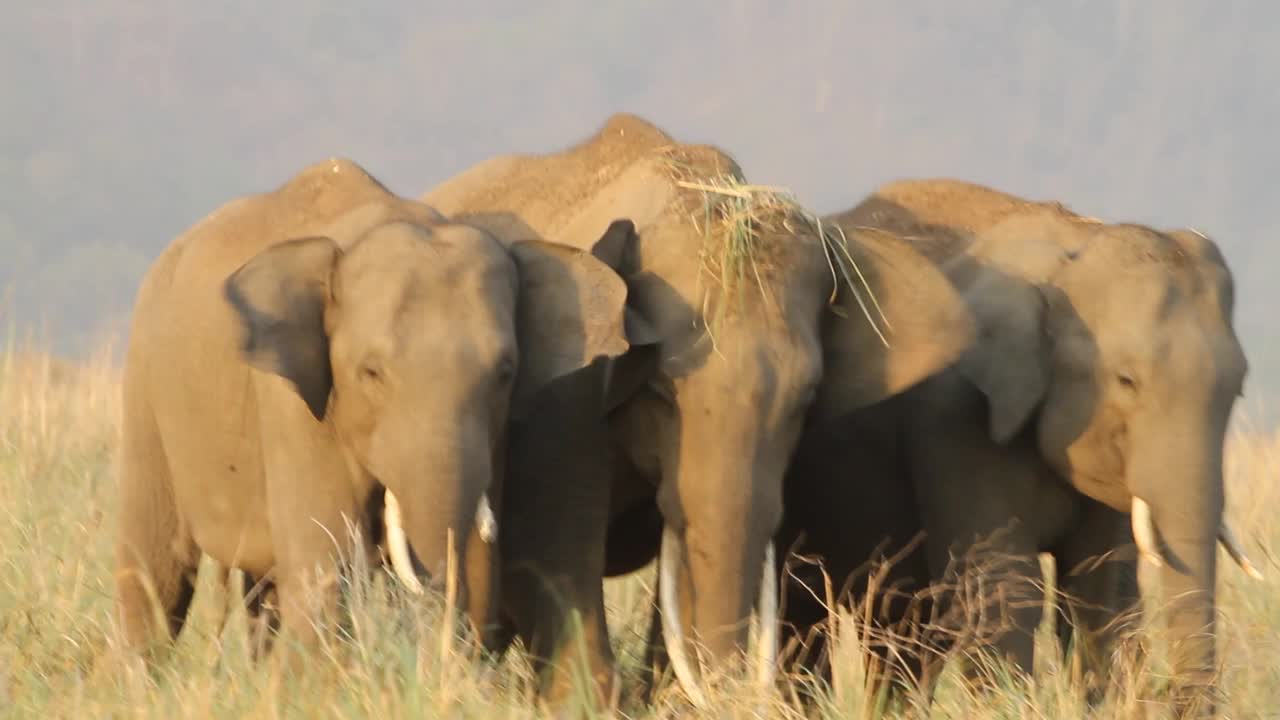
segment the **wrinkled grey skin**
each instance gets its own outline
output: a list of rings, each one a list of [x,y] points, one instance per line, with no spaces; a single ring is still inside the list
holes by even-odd
[[[845,285],[836,287],[824,248],[802,222],[760,232],[759,284],[745,283],[739,296],[726,298],[702,267],[701,192],[678,185],[670,160],[693,179],[740,173],[732,159],[714,147],[681,143],[639,117],[619,113],[585,141],[557,153],[495,157],[449,179],[423,196],[425,202],[452,216],[483,225],[503,237],[549,237],[618,260],[632,302],[652,332],[608,371],[618,390],[602,398],[604,366],[563,381],[512,428],[510,500],[501,519],[505,618],[547,668],[541,689],[558,698],[574,689],[567,668],[584,666],[606,698],[614,664],[603,611],[601,578],[635,571],[667,548],[678,619],[664,615],[680,632],[662,639],[696,658],[678,635],[701,642],[703,659],[717,667],[745,647],[749,619],[761,593],[763,560],[782,514],[782,476],[816,394],[824,394],[832,412],[850,411],[899,392],[954,360],[972,336],[972,320],[943,277],[904,243],[873,236],[850,236],[847,245],[893,326],[888,347],[882,344]],[[621,246],[596,243],[604,226],[619,216],[634,220],[635,237]],[[569,638],[569,611],[580,611],[584,639]],[[710,312],[726,303],[734,307],[718,319]]]
[[[966,182],[926,180],[892,183],[837,219],[841,222],[882,227],[915,238],[965,298],[979,323],[979,338],[957,363],[891,402],[862,411],[862,427],[893,427],[894,450],[861,464],[855,476],[843,462],[883,449],[856,449],[859,435],[849,434],[845,444],[802,440],[788,493],[790,533],[820,538],[806,549],[836,558],[838,576],[869,556],[869,540],[888,536],[899,548],[917,527],[927,533],[921,554],[909,559],[901,574],[919,586],[922,559],[932,579],[941,579],[952,556],[988,561],[1003,553],[1013,560],[1002,568],[1006,598],[1039,599],[1037,553],[1054,555],[1060,588],[1078,599],[1059,628],[1083,648],[1086,666],[1105,681],[1107,657],[1120,627],[1111,622],[1137,602],[1136,558],[1129,511],[1137,498],[1149,505],[1156,540],[1178,698],[1186,709],[1212,709],[1201,693],[1215,667],[1214,604],[1218,534],[1223,522],[1223,444],[1228,417],[1248,367],[1232,325],[1233,279],[1215,243],[1192,230],[1164,232],[1133,224],[1106,224],[1076,216],[1058,205],[1032,203]],[[1033,637],[1042,609],[1036,601],[1011,611],[1017,628],[997,638],[997,650],[1028,672],[1032,668]],[[831,506],[860,504],[855,516],[868,524],[854,533],[832,526],[839,516]],[[1105,563],[1084,562],[1114,550]],[[861,552],[849,553],[847,543],[861,543]]]
[[[458,576],[458,605],[485,634],[494,625],[496,549],[478,537],[472,522],[482,496],[500,505],[507,418],[544,385],[604,357],[625,353],[625,285],[613,269],[588,253],[546,242],[501,243],[484,230],[448,221],[428,206],[395,196],[352,161],[333,160],[308,167],[276,190],[232,201],[183,234],[163,252],[146,274],[137,297],[124,373],[120,524],[117,545],[117,595],[125,640],[135,648],[177,633],[183,624],[200,553],[275,585],[283,629],[307,646],[336,602],[335,572],[350,562],[348,524],[361,533],[355,552],[375,553],[383,487],[399,497],[408,541],[427,571],[439,580],[451,537]],[[152,592],[168,622],[155,623],[148,597]]]

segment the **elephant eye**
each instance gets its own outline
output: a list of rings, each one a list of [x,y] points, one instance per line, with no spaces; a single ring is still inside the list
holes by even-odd
[[[516,364],[512,357],[506,356],[498,364],[496,370],[496,377],[498,382],[503,385],[509,384],[515,376]]]
[[[1126,389],[1132,391],[1137,389],[1138,385],[1134,377],[1128,374],[1122,373],[1117,376],[1117,382]]]
[[[382,373],[378,366],[374,363],[366,362],[360,366],[358,373],[361,380],[369,382],[380,382],[382,379]]]

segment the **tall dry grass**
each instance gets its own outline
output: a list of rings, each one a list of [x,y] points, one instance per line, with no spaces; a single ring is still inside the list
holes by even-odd
[[[442,656],[440,603],[410,601],[382,574],[352,582],[348,598],[350,620],[299,679],[286,680],[251,661],[246,619],[239,603],[230,603],[229,622],[221,626],[226,599],[203,571],[188,626],[171,653],[149,670],[120,660],[114,623],[111,550],[116,518],[114,458],[119,426],[118,375],[105,348],[100,360],[80,366],[57,362],[42,352],[11,349],[0,357],[0,717],[472,717],[533,718],[547,714],[532,701],[532,670],[516,652],[497,662],[471,657],[462,641]],[[1275,556],[1280,526],[1272,517],[1280,497],[1274,481],[1280,461],[1280,436],[1238,432],[1232,436],[1227,462],[1229,516],[1267,580],[1254,583],[1223,558],[1220,585],[1223,686],[1229,717],[1280,717],[1280,569]],[[1094,709],[1085,707],[1074,684],[1072,664],[1059,658],[1048,619],[1039,636],[1041,650],[1035,682],[994,667],[995,693],[971,693],[950,670],[943,675],[930,716],[946,718],[1113,718],[1157,711],[1164,668],[1158,648],[1141,667],[1121,665],[1115,674],[1119,690]],[[882,708],[860,688],[864,671],[856,616],[840,614],[834,650],[835,682],[806,710],[786,687],[766,696],[731,681],[713,691],[714,717],[902,717],[908,707]],[[607,598],[623,684],[613,715],[658,718],[695,716],[677,691],[667,687],[650,707],[639,703],[636,693],[650,609],[649,572],[607,583]]]

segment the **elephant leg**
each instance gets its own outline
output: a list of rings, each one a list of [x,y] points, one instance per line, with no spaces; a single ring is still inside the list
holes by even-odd
[[[597,707],[607,702],[613,687],[614,656],[610,645],[604,603],[603,585],[605,533],[603,519],[575,518],[553,526],[545,525],[533,536],[521,532],[521,521],[506,524],[513,541],[505,544],[502,583],[503,610],[530,653],[538,676],[538,694],[556,707],[575,696],[587,695]],[[571,507],[592,507],[572,502]]]
[[[877,664],[868,668],[868,690],[877,693],[885,682],[891,698],[904,694],[915,694],[923,700],[931,700],[940,668],[941,648],[927,624],[933,610],[932,598],[913,582],[895,582],[890,574],[888,587],[873,587],[874,595],[868,596],[868,587],[859,585],[856,590],[861,600],[853,605],[854,614],[869,613],[870,625],[869,631],[870,651]]]
[[[351,548],[347,522],[359,522],[355,504],[328,493],[315,493],[305,502],[300,501],[304,494],[291,490],[284,491],[291,504],[277,503],[274,489],[268,480],[268,500],[271,504],[272,541],[277,553],[274,587],[280,618],[280,637],[274,642],[284,641],[284,657],[274,653],[288,670],[300,667],[303,659],[316,646],[321,633],[331,628],[336,620],[340,594],[339,574],[349,569],[349,558],[355,553],[369,553],[368,538],[359,537],[366,546]]]
[[[508,617],[531,654],[538,672],[538,693],[556,706],[575,695],[587,695],[599,707],[612,695],[614,656],[610,646],[604,607],[603,584],[613,455],[598,417],[575,406],[547,408],[539,422],[515,425],[511,430],[508,475],[504,482],[503,513],[500,534],[502,561],[501,590],[503,616]]]
[[[1033,672],[1035,634],[1043,616],[1043,584],[1037,552],[1033,542],[1014,527],[982,543],[952,545],[952,555],[956,560],[944,575],[943,622],[944,633],[951,635],[950,647],[964,651],[994,652],[996,658],[1009,664],[1019,672],[1029,675]],[[982,662],[966,662],[965,677],[976,686],[986,686],[990,678]],[[939,562],[936,548],[931,563]]]
[[[1002,632],[995,640],[994,645],[1001,659],[1011,663],[1021,672],[1030,677],[1034,668],[1035,634],[1042,621],[1044,608],[1043,580],[1038,553],[1033,549],[1021,548],[1009,558],[1009,570],[998,586],[993,589],[993,597],[986,598],[986,607],[996,610],[992,614],[999,618],[996,622],[1005,624]]]
[[[817,583],[809,582],[814,578],[789,578],[784,590],[785,616],[779,640],[780,652],[788,653],[786,660],[789,672],[818,676],[825,680],[830,680],[829,664],[825,661],[828,630],[825,623],[828,618],[828,612],[820,598],[823,588],[820,577]]]
[[[280,605],[280,636],[275,642],[283,641],[283,647],[270,655],[287,671],[299,671],[320,641],[322,632],[332,628],[332,624],[337,615],[339,594],[337,576],[330,561],[318,567],[286,573],[277,589]]]
[[[890,700],[902,693],[923,693],[926,697],[931,694],[938,670],[934,661],[941,654],[934,647],[923,623],[927,621],[932,607],[927,597],[916,597],[912,587],[869,587],[866,568],[860,569],[856,575],[845,566],[828,568],[833,591],[838,594],[834,608],[829,609],[825,591],[826,580],[816,568],[797,568],[791,572],[800,578],[789,578],[785,596],[786,609],[780,648],[792,655],[788,661],[791,674],[801,674],[830,685],[839,669],[833,656],[835,637],[831,635],[830,620],[832,609],[842,614],[840,635],[847,642],[856,638],[864,651],[865,691],[874,694],[886,689]]]
[[[1138,626],[1141,611],[1136,558],[1133,553],[1120,550],[1129,542],[1129,521],[1127,516],[1091,499],[1083,498],[1081,521],[1053,550],[1057,571],[1060,616],[1057,631],[1069,666],[1078,672],[1092,701],[1099,700],[1109,677],[1109,660],[1117,642]]]
[[[840,569],[830,568],[831,555],[811,546],[794,516],[800,515],[801,500],[789,505],[781,527],[774,537],[775,545],[781,553],[783,566],[780,588],[782,620],[778,639],[779,659],[783,672],[790,676],[807,678],[799,693],[801,701],[810,706],[816,698],[815,689],[832,681],[832,668],[828,654],[831,611],[848,609],[838,604],[834,609],[828,606],[827,590],[828,580],[839,591],[839,578],[828,574],[841,575]]]
[[[795,654],[792,668],[828,681],[841,670],[830,655],[831,639],[827,621],[834,609],[855,618],[854,623],[844,623],[841,635],[867,640],[864,658],[869,692],[878,692],[887,680],[891,692],[913,689],[922,679],[925,654],[914,619],[929,608],[912,596],[929,581],[925,549],[916,542],[922,527],[913,485],[903,474],[900,400],[894,400],[861,410],[834,423],[805,430],[786,477],[784,523],[774,540],[779,549],[792,548],[800,557],[789,557],[785,596],[788,640],[781,647]],[[827,598],[828,586],[836,597]]]
[[[153,417],[148,408],[133,406],[127,409],[121,451],[121,507],[116,549],[115,578],[119,618],[126,646],[141,650],[155,643],[174,639],[183,627],[194,592],[194,580],[198,568],[199,552],[180,518],[172,488],[172,479]]]
[[[942,632],[949,655],[991,650],[1023,674],[1033,673],[1035,635],[1043,615],[1043,579],[1039,561],[1039,550],[1064,531],[1072,505],[1061,484],[1044,464],[1034,443],[1021,437],[1002,447],[988,437],[988,410],[985,398],[965,380],[946,374],[930,382],[928,404],[923,395],[910,434],[911,442],[906,454],[924,524],[930,577],[940,581]],[[972,680],[986,674],[981,666],[966,662],[966,673]]]
[[[246,612],[249,647],[252,659],[257,660],[267,655],[270,648],[270,634],[278,630],[279,616],[274,603],[274,585],[266,580],[258,581],[248,572],[225,566],[214,560],[214,583],[223,589],[225,597],[221,626],[223,631],[236,604],[241,603]]]
[[[655,575],[653,598],[642,666],[647,670],[641,680],[641,699],[644,704],[652,705],[659,680],[668,669],[669,660],[662,634],[660,607],[658,601],[661,581],[661,577]]]
[[[256,579],[246,571],[243,575],[242,595],[249,623],[249,639],[254,659],[261,659],[270,653],[272,638],[280,629],[280,617],[275,585],[267,579]]]
[[[779,654],[787,675],[805,677],[811,681],[802,685],[800,697],[808,706],[815,699],[815,693],[808,691],[815,685],[831,682],[832,667],[827,655],[829,644],[829,615],[824,596],[825,581],[819,568],[806,564],[791,567],[783,577],[782,592],[783,619],[779,637]],[[777,547],[789,547],[787,543]]]
[[[465,572],[468,592],[468,616],[483,651],[487,653],[497,652],[505,647],[498,617],[498,609],[500,605],[500,577],[499,548],[496,544],[484,541],[480,536],[478,529],[474,528],[468,541]],[[502,491],[494,490],[495,496]]]
[[[848,640],[856,638],[865,652],[866,691],[876,693],[887,683],[890,694],[913,691],[927,683],[932,653],[923,624],[933,607],[926,593],[920,593],[927,578],[924,549],[886,537],[876,547],[883,548],[883,553],[872,557],[867,549],[874,543],[842,533],[838,542],[827,536],[820,548],[809,538],[794,551],[803,557],[789,559],[784,580],[784,620],[780,646],[789,670],[829,684],[839,668],[834,665],[831,621],[833,613],[840,613],[841,628],[838,634]],[[774,539],[778,547],[792,547],[800,533],[786,525]]]
[[[586,690],[596,704],[607,702],[613,683],[614,658],[609,642],[601,581],[549,575],[529,571],[506,575],[503,586],[509,582],[512,599],[507,606],[521,637],[533,658],[539,679],[538,693],[553,705],[558,705]]]

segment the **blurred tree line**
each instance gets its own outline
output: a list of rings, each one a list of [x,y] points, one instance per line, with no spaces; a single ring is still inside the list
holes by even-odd
[[[1250,395],[1280,391],[1266,376],[1280,364],[1270,308],[1280,297],[1269,276],[1280,252],[1271,242],[1279,222],[1270,205],[1280,167],[1280,95],[1273,76],[1280,63],[1280,7],[1262,2],[1118,1],[1110,4],[981,0],[964,3],[727,0],[723,2],[511,1],[398,6],[293,0],[272,3],[115,0],[48,0],[6,10],[0,29],[0,198],[0,313],[20,326],[47,320],[60,352],[82,354],[105,324],[120,327],[148,261],[174,236],[234,196],[275,187],[303,165],[334,155],[351,156],[400,193],[413,196],[472,163],[499,152],[551,150],[578,141],[618,110],[641,113],[686,140],[716,143],[734,153],[754,181],[789,186],[818,211],[838,211],[895,176],[953,175],[1035,197],[1061,200],[1081,212],[1111,219],[1200,228],[1221,242],[1238,280],[1237,323],[1251,359]]]

